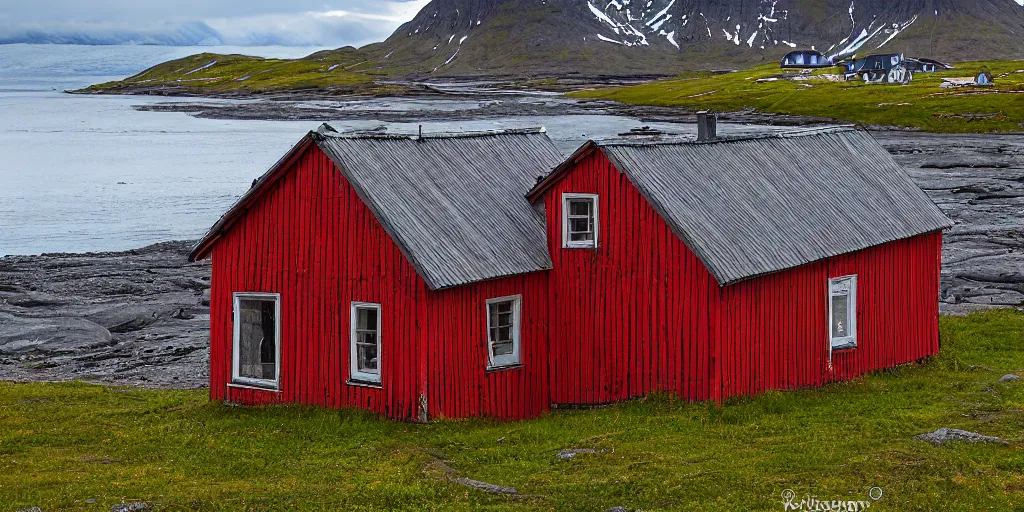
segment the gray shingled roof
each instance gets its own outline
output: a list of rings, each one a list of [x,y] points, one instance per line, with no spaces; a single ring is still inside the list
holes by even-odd
[[[948,219],[867,132],[845,129],[712,142],[598,142],[605,154],[627,176],[722,285],[952,226]]]
[[[453,135],[427,135],[420,137],[385,135],[344,135],[322,130],[315,137],[316,143],[334,162],[406,255],[430,288],[435,290],[498,277],[552,268],[547,246],[545,220],[524,197],[539,176],[545,175],[562,160],[562,156],[542,130],[520,130]]]

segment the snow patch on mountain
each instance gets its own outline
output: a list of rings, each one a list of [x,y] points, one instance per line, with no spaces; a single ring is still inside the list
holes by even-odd
[[[613,36],[595,34],[598,40],[628,46],[649,46],[656,39],[679,50],[681,40],[696,41],[713,38],[712,33],[720,33],[729,44],[764,50],[782,45],[789,48],[813,48],[813,45],[790,39],[792,30],[786,23],[790,18],[790,8],[796,0],[755,0],[756,8],[734,18],[730,16],[723,20],[711,20],[702,12],[696,12],[691,3],[672,0],[587,0],[588,10]],[[825,53],[836,59],[846,58],[865,48],[880,49],[889,44],[919,20],[920,14],[913,15],[910,19],[895,19],[882,13],[867,14],[858,11],[858,0],[851,0],[847,12],[850,33],[841,40],[830,45]],[[703,27],[688,27],[690,21],[696,18],[703,22]],[[1011,0],[1023,6],[1024,0]]]

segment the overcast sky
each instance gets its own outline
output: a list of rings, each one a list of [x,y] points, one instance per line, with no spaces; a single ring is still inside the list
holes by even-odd
[[[96,35],[119,33],[149,33],[174,30],[194,22],[202,22],[220,34],[223,43],[241,45],[277,43],[292,45],[326,46],[361,45],[385,39],[402,23],[412,18],[430,0],[103,0],[0,0],[0,40],[11,42],[43,33]]]

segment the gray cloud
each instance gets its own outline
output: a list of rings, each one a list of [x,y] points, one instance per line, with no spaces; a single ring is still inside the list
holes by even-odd
[[[31,42],[93,44],[116,44],[129,43],[185,45],[200,44],[322,46],[361,45],[384,39],[398,26],[412,17],[429,0],[391,0],[369,1],[345,0],[324,1],[300,0],[289,2],[262,0],[221,0],[217,1],[181,0],[159,2],[143,0],[95,0],[88,2],[69,0],[36,0],[0,10],[0,43]]]

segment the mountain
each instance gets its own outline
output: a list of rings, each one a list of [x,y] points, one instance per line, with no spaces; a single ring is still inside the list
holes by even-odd
[[[201,21],[175,24],[167,24],[147,28],[129,29],[101,25],[75,24],[50,27],[0,27],[0,44],[24,43],[35,44],[121,45],[125,44],[177,46],[217,45],[222,44],[221,34]]]
[[[948,61],[1022,59],[1024,52],[1024,0],[465,0],[433,0],[384,42],[363,48],[387,73],[447,76],[466,75],[583,73],[588,75],[671,74],[686,70],[727,68],[775,61],[792,49],[815,49],[834,57],[877,52],[901,52]]]

